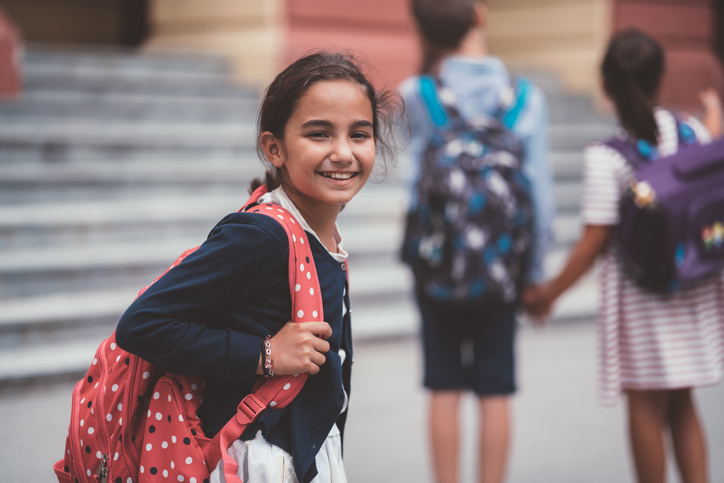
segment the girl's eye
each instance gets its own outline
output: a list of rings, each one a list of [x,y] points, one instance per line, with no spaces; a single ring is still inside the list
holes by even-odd
[[[364,138],[364,139],[372,137],[369,134],[365,132],[356,132],[352,134],[352,138]]]
[[[317,131],[315,131],[308,134],[309,137],[318,138],[322,138],[327,136],[325,132]]]

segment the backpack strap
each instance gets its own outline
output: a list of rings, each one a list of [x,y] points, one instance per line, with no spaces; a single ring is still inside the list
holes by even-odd
[[[428,112],[432,121],[437,127],[441,128],[447,125],[448,121],[448,116],[446,110],[441,104],[438,96],[437,87],[439,81],[435,78],[429,75],[422,75],[419,79],[420,94],[428,110]]]
[[[678,148],[689,145],[699,143],[695,132],[688,122],[688,116],[682,114],[674,111],[669,111],[675,119],[678,142]]]
[[[631,140],[625,139],[620,136],[613,136],[601,142],[601,144],[605,145],[619,153],[628,162],[637,170],[650,163],[649,159],[645,157]]]
[[[625,137],[620,135],[616,135],[602,142],[602,143],[620,153],[637,170],[648,164],[658,156],[656,148],[651,146],[646,140],[635,140],[629,137]],[[675,122],[678,142],[678,149],[698,142],[695,131],[691,127],[687,121],[686,117],[673,111],[669,111],[673,117]]]
[[[305,231],[289,212],[280,206],[271,204],[264,204],[250,207],[249,212],[272,217],[281,224],[287,234],[289,242],[289,266],[288,275],[292,306],[292,322],[313,321],[324,321],[323,305],[318,278],[310,246]],[[234,459],[230,457],[227,450],[242,434],[247,427],[258,419],[267,408],[285,408],[301,390],[308,376],[307,372],[290,376],[279,376],[267,379],[239,403],[236,414],[219,432],[219,439],[223,471],[227,483],[241,483],[237,475],[238,465]],[[254,192],[242,210],[256,202],[261,195],[267,191],[263,186]]]
[[[449,121],[462,124],[466,123],[457,106],[457,101],[451,90],[447,88],[439,77],[428,75],[419,76],[419,87],[421,96],[433,123],[439,128],[448,127]],[[513,128],[525,106],[532,86],[529,80],[523,77],[511,76],[509,85],[500,91],[498,107],[492,117],[498,120],[509,130]]]
[[[532,85],[529,80],[523,77],[515,77],[511,76],[511,88],[515,95],[513,102],[506,106],[501,105],[502,114],[499,118],[507,129],[511,130],[517,122],[526,104]]]
[[[170,270],[178,265],[188,256],[197,250],[200,246],[196,246],[185,251],[159,276],[151,283],[140,290],[136,298],[140,297],[147,289],[161,278]],[[250,206],[256,203],[261,196],[268,192],[266,186],[263,184],[255,190],[247,201],[237,212],[243,212]]]

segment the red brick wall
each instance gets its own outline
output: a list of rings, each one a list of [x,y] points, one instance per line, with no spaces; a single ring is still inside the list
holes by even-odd
[[[13,98],[19,96],[21,89],[21,74],[20,57],[21,39],[15,27],[0,9],[0,98],[8,97]]]
[[[287,64],[315,48],[323,48],[331,50],[349,50],[356,54],[366,63],[368,70],[378,87],[395,88],[402,79],[416,72],[420,62],[417,39],[408,7],[408,0],[286,0],[287,22],[287,33],[285,59]]]
[[[654,36],[663,46],[666,52],[666,74],[661,94],[661,103],[694,111],[700,108],[698,97],[699,90],[712,86],[724,95],[724,76],[720,63],[713,50],[715,35],[715,16],[710,0],[614,0],[613,21],[613,30],[617,31],[628,28],[638,28]]]

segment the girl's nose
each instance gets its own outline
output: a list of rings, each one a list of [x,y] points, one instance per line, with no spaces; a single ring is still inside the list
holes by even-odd
[[[349,140],[345,139],[338,139],[333,143],[332,152],[330,155],[330,161],[335,162],[342,163],[351,162],[354,158],[351,146]]]

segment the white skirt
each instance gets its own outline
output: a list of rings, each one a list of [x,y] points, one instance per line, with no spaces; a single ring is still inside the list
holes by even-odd
[[[282,449],[266,441],[259,430],[254,439],[248,441],[236,440],[228,450],[228,454],[238,463],[237,476],[245,483],[298,483],[293,464],[293,459],[291,455]],[[341,436],[339,430],[335,424],[323,444],[315,459],[318,474],[310,483],[347,483],[342,459]],[[222,460],[211,474],[210,483],[226,483],[223,472]]]

